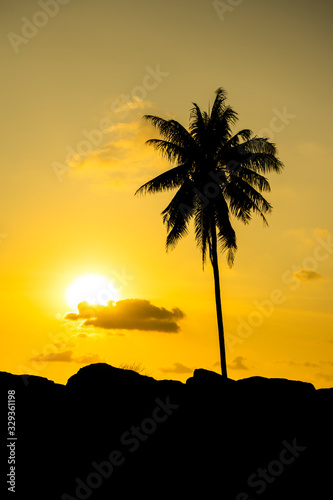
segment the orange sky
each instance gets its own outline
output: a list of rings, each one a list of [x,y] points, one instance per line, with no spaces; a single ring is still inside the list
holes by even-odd
[[[4,78],[2,84],[2,163],[0,240],[1,308],[0,371],[36,374],[63,383],[83,365],[102,360],[116,366],[139,364],[152,377],[186,380],[197,367],[218,370],[219,357],[212,271],[209,265],[202,271],[201,257],[191,233],[171,252],[165,253],[166,231],[160,215],[172,193],[143,198],[133,196],[137,187],[169,166],[143,143],[157,133],[140,119],[145,113],[174,118],[187,126],[193,100],[205,111],[214,98],[214,91],[221,86],[227,90],[229,103],[240,115],[235,130],[250,128],[257,134],[268,135],[276,144],[285,169],[281,176],[270,175],[272,191],[267,197],[274,207],[267,229],[255,218],[246,228],[237,222],[238,251],[233,269],[228,269],[224,256],[220,258],[221,281],[229,376],[236,379],[256,375],[292,378],[311,382],[317,387],[333,386],[332,282],[333,270],[331,99],[332,8],[329,2],[288,1],[223,2],[229,8],[222,12],[219,2],[144,0],[140,3],[99,0],[94,2],[21,0],[1,9],[1,50]],[[94,272],[110,279],[124,301],[116,323],[83,324],[84,318],[64,319],[72,311],[66,302],[65,291],[77,277]],[[138,318],[150,312],[156,315],[156,331]],[[125,323],[127,313],[137,321],[138,330]]]

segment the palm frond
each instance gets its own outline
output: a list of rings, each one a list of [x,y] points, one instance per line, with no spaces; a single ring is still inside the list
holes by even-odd
[[[166,120],[162,118],[151,115],[144,115],[143,119],[152,123],[159,131],[162,136],[167,140],[185,148],[190,148],[195,146],[195,142],[188,130],[175,120]]]
[[[186,177],[186,165],[179,165],[175,167],[166,171],[154,178],[149,181],[140,187],[135,193],[135,195],[139,194],[143,195],[148,193],[151,194],[168,190],[178,187],[185,181]]]
[[[274,172],[280,174],[284,167],[283,163],[277,158],[275,154],[269,153],[255,153],[244,162],[250,168],[256,171],[265,173]]]
[[[227,96],[227,92],[221,87],[217,89],[215,93],[216,95],[212,108],[212,110],[210,114],[211,120],[215,122],[220,116],[223,112],[225,108],[225,103]]]
[[[245,141],[249,141],[253,133],[250,129],[243,129],[238,132],[233,136],[225,143],[224,148],[227,149],[231,147],[237,146],[240,144],[240,140]]]
[[[214,205],[214,216],[215,224],[218,230],[217,236],[220,247],[222,252],[227,251],[227,261],[230,268],[233,265],[235,253],[237,249],[236,239],[236,235],[231,223],[230,219],[229,208],[223,196],[220,196],[216,203]]]
[[[259,192],[248,183],[238,177],[234,182],[229,183],[225,188],[225,194],[229,201],[229,206],[232,213],[239,219],[246,223],[250,220],[251,212],[258,214],[262,219],[265,225],[268,225],[265,214],[271,212],[272,206]]]
[[[195,141],[202,146],[205,141],[205,138],[207,126],[207,114],[203,115],[199,107],[196,103],[193,103],[193,107],[190,113],[190,132]]]
[[[271,188],[269,183],[266,177],[251,169],[243,166],[239,166],[239,168],[235,169],[231,169],[230,174],[231,182],[234,180],[232,176],[237,176],[249,184],[253,187],[258,189],[259,191],[263,191],[270,192]]]
[[[207,249],[209,248],[210,236],[210,216],[208,211],[203,208],[202,203],[196,207],[194,222],[195,234],[195,238],[197,245],[201,251],[203,268],[206,260]]]
[[[267,173],[272,171],[276,173],[281,173],[283,168],[283,164],[276,155],[276,150],[275,145],[264,139],[260,138],[254,138],[229,148],[222,148],[218,151],[217,158],[220,164],[231,165],[234,170],[236,171],[243,166],[250,168],[257,172]]]
[[[267,137],[261,137],[255,136],[246,141],[241,145],[244,151],[254,153],[265,153],[276,154],[276,148],[275,144],[269,141]]]
[[[219,88],[216,92],[216,97],[212,109],[210,117],[209,125],[210,133],[214,132],[219,142],[225,143],[228,138],[229,140],[231,133],[231,128],[236,122],[238,118],[238,114],[235,112],[231,106],[226,106],[225,102],[226,98],[226,93],[223,88]]]
[[[153,147],[156,151],[160,152],[162,156],[172,163],[176,161],[182,161],[183,159],[188,160],[188,151],[181,146],[170,141],[159,139],[150,139],[146,141],[146,144]]]
[[[163,219],[163,223],[166,224],[168,233],[166,243],[166,248],[174,247],[180,238],[181,239],[188,231],[188,226],[189,220],[193,217],[195,209],[194,204],[193,184],[187,180],[181,186],[167,207],[162,211]]]

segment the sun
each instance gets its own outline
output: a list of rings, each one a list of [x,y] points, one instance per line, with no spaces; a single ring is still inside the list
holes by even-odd
[[[77,308],[77,305],[81,302],[86,301],[91,304],[107,305],[110,300],[115,301],[119,300],[119,293],[110,280],[103,276],[92,273],[93,274],[88,274],[77,277],[67,288],[65,294],[67,304],[72,308]]]

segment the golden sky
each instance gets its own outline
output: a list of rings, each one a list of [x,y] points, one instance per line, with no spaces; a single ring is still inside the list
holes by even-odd
[[[186,126],[193,101],[207,111],[219,86],[228,90],[228,102],[240,115],[234,132],[246,127],[276,143],[285,168],[281,176],[269,175],[272,191],[267,197],[274,207],[267,229],[255,217],[247,227],[235,223],[239,245],[233,269],[229,269],[224,256],[219,257],[229,376],[235,379],[256,375],[311,381],[316,387],[333,386],[333,269],[331,96],[332,82],[332,6],[328,1],[244,0],[209,1],[147,0],[126,2],[111,0],[19,0],[1,6],[2,106],[2,144],[0,245],[1,307],[0,370],[15,373],[31,373],[63,383],[82,366],[102,360],[116,366],[140,364],[151,377],[186,380],[197,367],[219,371],[219,356],[212,270],[208,264],[203,272],[200,253],[191,233],[172,252],[165,253],[166,230],[160,215],[172,193],[134,198],[135,190],[169,165],[143,143],[158,134],[140,118],[146,113],[176,119]],[[75,279],[93,272],[110,281],[122,301],[115,305],[73,310],[66,301],[66,291]]]

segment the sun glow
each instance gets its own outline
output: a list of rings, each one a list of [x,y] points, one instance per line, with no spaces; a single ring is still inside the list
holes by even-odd
[[[110,280],[98,274],[89,274],[80,276],[73,281],[68,287],[65,294],[67,304],[72,308],[77,308],[77,305],[81,302],[86,301],[91,304],[107,305],[108,301],[116,301],[120,299],[119,293]]]

